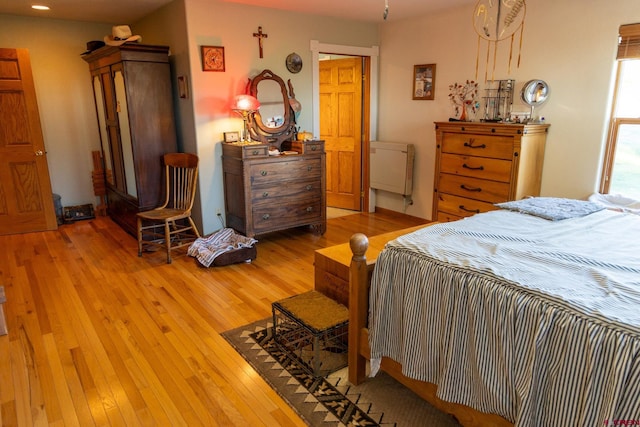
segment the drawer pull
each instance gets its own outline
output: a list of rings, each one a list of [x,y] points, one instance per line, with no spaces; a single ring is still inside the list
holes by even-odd
[[[263,214],[262,217],[263,220],[268,220],[270,218],[270,214]]]
[[[482,190],[482,188],[478,187],[470,187],[464,184],[463,184],[459,186],[461,189],[472,192],[481,192]]]
[[[466,141],[463,145],[466,147],[471,148],[478,148],[482,149],[486,148],[486,144],[477,145],[473,145],[475,140],[471,138],[467,143]]]
[[[460,205],[459,208],[460,209],[466,212],[475,213],[480,213],[480,210],[478,209],[468,209],[463,206],[465,205]]]
[[[305,188],[308,192],[309,191],[313,188],[313,186],[309,184],[308,185],[307,184]]]
[[[314,168],[312,166],[307,166],[307,171],[309,172]]]
[[[469,166],[465,163],[461,166],[464,168],[472,170],[484,170],[484,168],[483,166],[473,167]]]
[[[307,207],[306,209],[306,213],[307,212],[309,213],[313,211],[313,207],[309,206],[311,207]]]
[[[316,151],[317,149],[317,147],[316,146],[312,146],[310,147],[311,151]]]
[[[260,174],[263,176],[266,176],[267,175],[267,171],[266,170],[262,170],[261,172],[260,170]]]
[[[262,197],[264,198],[268,197],[269,193],[265,191],[265,192],[262,193]]]
[[[260,151],[258,150],[253,150],[252,155],[259,155],[260,153]]]

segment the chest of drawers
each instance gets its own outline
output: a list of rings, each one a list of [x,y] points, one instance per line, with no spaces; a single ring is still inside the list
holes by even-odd
[[[325,153],[323,141],[306,141],[301,145],[299,154],[289,155],[269,156],[267,144],[223,144],[223,169],[226,222],[228,226],[250,237],[275,231],[301,226],[311,226],[317,234],[324,234],[326,227]]]
[[[531,124],[532,125],[462,122],[436,122],[436,158],[434,184],[433,220],[443,222],[455,220],[497,208],[492,204],[540,194],[541,178],[547,132],[549,125]]]

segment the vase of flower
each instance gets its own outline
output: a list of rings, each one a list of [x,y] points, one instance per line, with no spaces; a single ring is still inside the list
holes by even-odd
[[[466,104],[463,103],[460,107],[461,112],[460,114],[459,121],[467,121],[467,115],[466,110],[467,112],[467,108]]]
[[[478,92],[478,85],[476,82],[467,80],[465,84],[461,84],[455,83],[449,86],[450,92],[449,97],[454,107],[456,116],[459,116],[454,120],[463,121],[471,121],[471,116],[467,110],[470,109],[475,114],[477,104],[475,100]]]

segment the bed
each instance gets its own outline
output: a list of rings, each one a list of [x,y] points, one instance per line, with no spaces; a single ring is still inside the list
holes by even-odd
[[[575,426],[640,425],[640,216],[591,206],[589,212],[580,209],[590,202],[560,200],[573,206],[568,216],[546,217],[548,208],[522,212],[522,202],[451,223],[430,225],[389,242],[373,266],[366,267],[367,236],[355,234],[350,241],[353,254],[350,271],[349,377],[356,384],[366,379],[367,360],[374,375],[379,366],[440,409],[454,415],[462,425]]]

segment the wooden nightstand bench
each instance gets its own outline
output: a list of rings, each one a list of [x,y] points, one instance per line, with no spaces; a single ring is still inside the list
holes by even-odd
[[[315,274],[314,289],[333,299],[339,303],[348,307],[349,301],[349,269],[352,257],[352,253],[348,242],[346,243],[316,250],[314,256],[314,266]],[[375,236],[369,238],[369,246],[366,254],[368,266],[374,264],[379,254],[387,243],[397,237],[430,225],[427,223],[422,225],[395,231]]]

